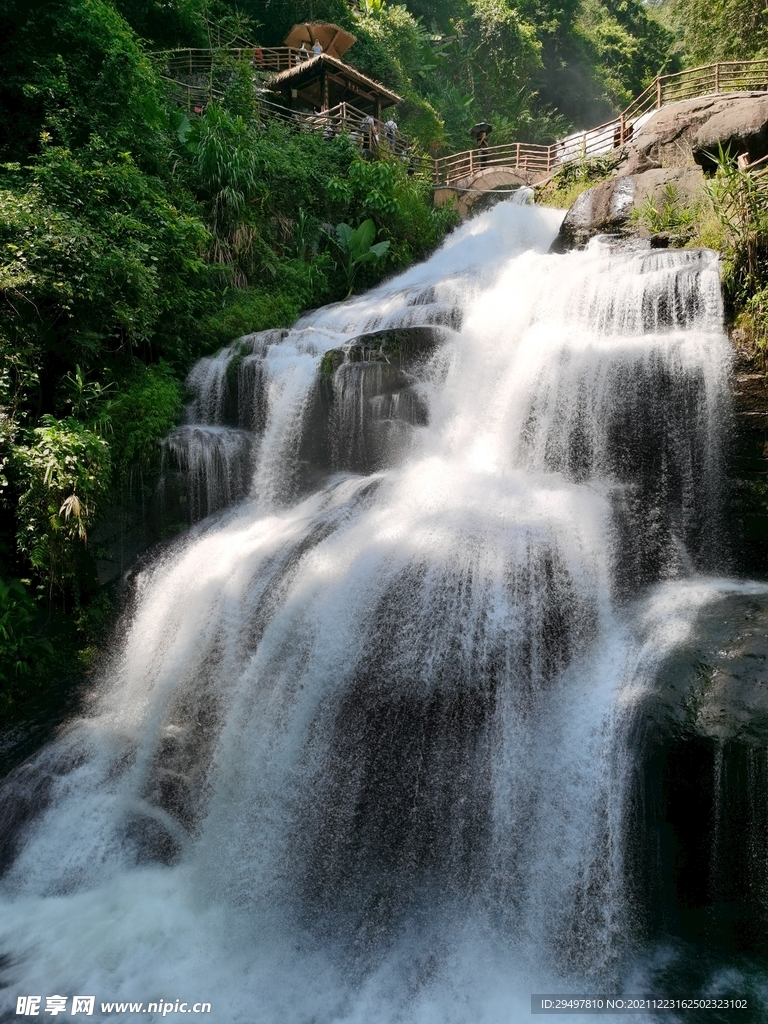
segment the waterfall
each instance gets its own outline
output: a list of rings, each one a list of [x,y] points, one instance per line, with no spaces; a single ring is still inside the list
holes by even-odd
[[[95,993],[98,1000],[208,1000],[216,1022],[467,1024],[529,1019],[531,991],[623,990],[637,951],[625,878],[626,806],[633,765],[632,708],[653,683],[655,669],[725,582],[710,579],[728,566],[720,525],[730,355],[723,329],[717,256],[709,251],[627,249],[598,238],[583,252],[547,255],[563,214],[504,202],[460,228],[430,260],[361,297],[308,314],[290,329],[242,338],[192,371],[189,421],[166,441],[167,470],[186,474],[193,528],[140,574],[116,646],[84,713],[9,779],[4,789],[6,854],[0,901],[0,952],[8,955],[5,992]]]

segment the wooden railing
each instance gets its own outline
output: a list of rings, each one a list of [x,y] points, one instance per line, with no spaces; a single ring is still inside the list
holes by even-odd
[[[263,98],[258,99],[263,118],[274,117],[294,124],[301,130],[321,131],[328,135],[348,134],[364,148],[371,150],[390,150],[409,162],[409,166],[423,173],[428,167],[435,186],[455,186],[487,168],[502,166],[540,178],[569,160],[587,158],[609,152],[630,140],[654,112],[666,104],[712,94],[741,91],[763,91],[768,89],[768,59],[720,63],[658,77],[618,115],[597,127],[573,133],[549,145],[514,142],[490,146],[486,150],[470,149],[433,160],[413,156],[408,139],[398,132],[393,145],[387,142],[385,126],[379,121],[367,129],[362,123],[365,115],[350,104],[341,104],[327,112],[311,114],[292,111]],[[223,92],[219,77],[233,61],[247,60],[257,73],[264,72],[264,85],[268,84],[269,77],[301,63],[300,49],[292,47],[248,47],[222,49],[189,49],[159,52],[152,55],[178,102],[190,109],[201,109],[212,99],[220,98]]]
[[[519,143],[510,143],[496,146],[490,146],[484,150],[474,149],[436,159],[434,163],[435,184],[449,185],[471,176],[480,171],[496,166],[510,167],[523,171],[539,172],[550,170],[553,146]]]
[[[255,95],[259,119],[263,127],[269,119],[281,120],[300,131],[318,132],[329,138],[345,134],[364,150],[377,155],[393,154],[407,164],[409,172],[432,177],[434,172],[433,159],[415,153],[407,137],[398,131],[388,130],[385,123],[344,102],[326,111],[310,113],[289,109],[266,97],[269,75],[301,63],[298,49],[291,47],[248,47],[220,49],[189,49],[157,52],[152,55],[174,101],[192,113],[201,113],[209,102],[223,98],[225,84],[235,62],[245,60],[257,71],[266,71],[262,89],[256,88]]]
[[[433,159],[415,153],[407,138],[397,131],[392,140],[385,123],[359,110],[349,103],[343,102],[325,112],[307,113],[290,109],[257,94],[255,100],[256,112],[261,128],[266,127],[269,121],[276,120],[289,125],[296,131],[319,133],[328,139],[346,135],[363,150],[378,156],[389,154],[397,156],[407,167],[410,174],[416,174],[432,179],[433,173]],[[219,90],[169,80],[175,101],[192,113],[202,112],[206,103],[223,95]]]
[[[511,143],[489,147],[483,152],[477,149],[467,150],[434,160],[433,178],[436,186],[450,186],[472,177],[479,171],[495,166],[504,166],[523,173],[548,174],[561,164],[573,159],[590,157],[606,153],[629,141],[650,116],[665,104],[712,94],[746,91],[764,91],[768,89],[768,59],[751,61],[720,63],[659,77],[623,111],[611,120],[594,128],[574,133],[550,145],[540,145]]]
[[[247,60],[255,70],[271,74],[279,73],[299,64],[303,59],[298,48],[290,47],[265,47],[249,46],[212,49],[183,49],[154,52],[151,56],[160,69],[162,76],[175,81],[178,76],[210,75],[215,66],[225,67],[227,61]],[[314,56],[311,51],[305,52],[307,57]]]
[[[432,159],[415,155],[408,140],[398,132],[388,137],[386,124],[345,102],[340,103],[326,111],[311,114],[292,110],[259,96],[257,103],[261,124],[265,125],[268,118],[275,118],[291,124],[299,130],[321,133],[327,139],[347,134],[353,142],[364,149],[379,153],[388,152],[408,161],[409,169],[432,173]]]

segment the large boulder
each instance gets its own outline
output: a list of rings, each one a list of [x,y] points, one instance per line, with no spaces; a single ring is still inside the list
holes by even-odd
[[[727,106],[711,116],[698,129],[692,141],[694,160],[706,169],[713,168],[712,154],[716,154],[720,146],[735,156],[746,152],[751,162],[768,155],[768,95],[762,94],[743,99],[739,102]]]
[[[626,161],[618,166],[617,174],[628,174],[654,166],[662,167],[685,166],[703,162],[698,155],[704,149],[714,147],[716,151],[718,142],[738,141],[741,133],[750,138],[760,135],[761,130],[768,122],[768,96],[762,92],[746,92],[705,96],[666,105],[656,112],[640,127],[636,127],[633,141],[625,147]]]
[[[704,606],[689,637],[662,665],[655,687],[646,697],[645,715],[655,724],[655,731],[673,737],[699,737],[717,741],[732,740],[768,749],[768,596],[760,586],[733,584],[730,588],[723,586],[719,599],[714,587],[708,604]]]
[[[695,166],[686,167],[652,168],[637,174],[616,176],[600,183],[579,196],[566,215],[554,248],[556,252],[583,245],[598,232],[649,238],[652,244],[669,245],[669,236],[652,230],[635,216],[649,200],[658,208],[664,203],[672,187],[677,202],[681,208],[697,200],[701,195],[704,178],[701,169]]]
[[[716,153],[719,145],[736,155],[746,152],[752,161],[768,154],[768,95],[759,92],[704,96],[667,105],[653,114],[639,127],[635,123],[633,140],[622,148],[621,157],[610,177],[579,196],[567,214],[553,249],[560,252],[583,244],[596,233],[610,233],[650,238],[653,245],[681,244],[684,238],[674,225],[657,231],[643,214],[648,208],[648,200],[658,212],[669,206],[670,186],[675,204],[681,211],[702,198],[705,175],[713,170],[712,153]]]

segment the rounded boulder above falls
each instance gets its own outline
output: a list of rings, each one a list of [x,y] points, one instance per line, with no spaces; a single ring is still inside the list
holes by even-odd
[[[621,156],[610,177],[581,194],[568,211],[552,250],[561,251],[584,245],[595,234],[606,233],[647,238],[655,245],[681,245],[686,240],[676,227],[696,219],[694,215],[704,197],[705,176],[715,170],[715,157],[720,147],[734,157],[746,152],[751,163],[768,154],[768,94],[760,92],[711,95],[669,104],[654,113],[635,131],[633,140],[622,147]]]
[[[719,146],[733,156],[747,154],[751,163],[768,155],[768,95],[745,97],[738,102],[730,104],[713,115],[700,126],[693,139],[693,154],[696,162],[707,170],[714,166],[713,156],[717,155]]]
[[[659,233],[649,229],[637,215],[649,200],[655,206],[661,206],[672,195],[680,207],[698,202],[702,194],[703,174],[698,166],[651,168],[640,173],[616,176],[599,183],[579,196],[566,214],[559,235],[552,247],[553,251],[563,251],[584,245],[594,235],[604,233],[656,239]],[[658,239],[664,245],[669,244],[669,239]]]

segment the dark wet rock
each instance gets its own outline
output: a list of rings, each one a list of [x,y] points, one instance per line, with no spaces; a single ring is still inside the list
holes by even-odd
[[[628,814],[630,896],[639,924],[646,932],[725,944],[729,949],[766,950],[768,863],[764,855],[768,812],[768,593],[728,591],[701,611],[691,635],[660,668],[656,681],[635,713],[636,768]]]
[[[768,748],[768,595],[730,593],[702,612],[691,639],[662,665],[655,691],[647,703],[646,716],[652,720],[659,735],[692,739],[697,737],[718,742],[734,741]]]
[[[768,488],[768,380],[760,355],[755,353],[745,332],[736,329],[730,334],[737,359],[733,379],[734,425],[727,467],[731,487],[729,522],[735,556],[735,569],[745,575],[768,574],[768,503],[766,499]]]
[[[27,764],[22,766],[5,781],[0,802],[0,875],[4,874],[12,864],[22,844],[25,827],[45,810],[51,800],[54,780],[52,776],[35,774],[35,764]]]
[[[385,330],[357,336],[342,348],[329,350],[323,357],[321,364],[321,373],[327,377],[333,375],[340,366],[346,363],[383,362],[394,364],[399,367],[430,354],[441,341],[442,331],[440,325]],[[456,328],[460,325],[458,313],[446,310],[447,325]]]
[[[183,845],[179,838],[162,818],[146,814],[133,814],[128,817],[124,826],[124,835],[126,843],[132,847],[137,864],[161,864],[170,866],[178,862],[181,856]]]

